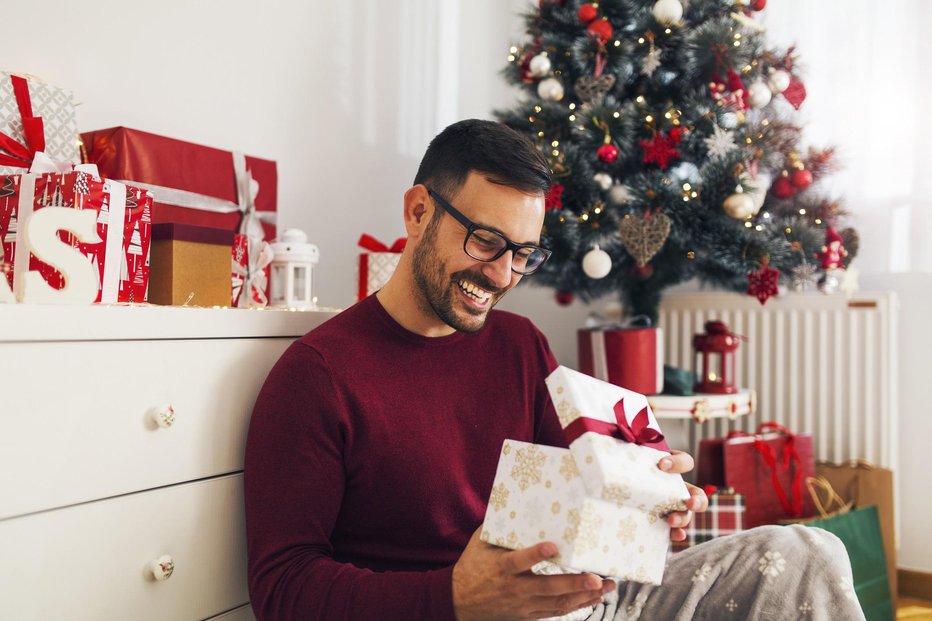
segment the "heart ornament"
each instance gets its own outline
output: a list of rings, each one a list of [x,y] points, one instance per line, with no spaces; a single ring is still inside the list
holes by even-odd
[[[625,216],[620,225],[620,236],[622,243],[627,251],[636,261],[639,268],[644,266],[661,250],[669,235],[671,224],[670,217],[660,212],[640,218],[629,215]]]

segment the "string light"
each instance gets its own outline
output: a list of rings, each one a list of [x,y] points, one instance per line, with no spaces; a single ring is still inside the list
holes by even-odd
[[[645,39],[644,37],[640,37],[639,39],[638,37],[638,43],[642,45],[645,43]]]
[[[653,118],[651,115],[647,115],[645,118],[645,119],[647,123],[652,123],[654,119]]]
[[[602,210],[601,206],[597,205],[593,210],[595,214],[600,214]]]
[[[787,234],[791,234],[792,232],[792,228],[790,227],[786,227],[785,231]]]
[[[543,131],[539,131],[538,133],[538,137],[543,138],[545,134],[544,133]]]
[[[507,57],[507,58],[509,62],[514,62],[516,59],[516,57],[512,54]]]
[[[638,95],[640,96],[636,97],[636,102],[640,104],[641,104],[645,103],[645,99],[642,95]]]
[[[576,116],[577,115],[573,114],[569,116],[569,121],[573,122],[574,121],[576,120]]]
[[[528,116],[529,122],[534,123],[535,121],[535,117],[533,116]]]
[[[666,28],[664,32],[668,35],[672,33],[672,30],[670,28]]]
[[[746,221],[745,223],[745,227],[747,228],[751,228],[752,225],[750,221]]]
[[[613,117],[617,119],[618,118],[620,118],[620,112],[616,111],[613,113]]]
[[[814,224],[820,225],[822,224],[822,220],[817,218],[814,222],[816,223]]]
[[[570,110],[575,110],[576,106],[576,104],[574,103],[570,103],[568,107],[569,107]]]
[[[755,230],[759,232],[763,230],[763,226],[759,224],[757,226],[756,224]]]
[[[614,42],[614,46],[617,47],[619,47],[621,45],[621,41],[619,40],[615,40]]]
[[[802,208],[799,210],[799,214],[801,215],[805,215],[806,213],[806,209]]]
[[[580,216],[580,220],[586,222],[584,221],[588,221],[589,217],[588,213],[584,213]]]
[[[534,109],[536,113],[540,113],[542,110],[542,108],[538,105],[539,106],[535,106]]]
[[[693,251],[689,251],[686,253],[687,259],[691,260],[695,259],[696,255],[697,254]]]

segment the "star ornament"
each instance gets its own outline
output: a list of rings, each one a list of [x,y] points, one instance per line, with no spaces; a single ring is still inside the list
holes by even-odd
[[[642,66],[641,73],[649,77],[652,77],[653,73],[661,66],[661,50],[652,46],[648,53],[642,62]]]
[[[737,144],[734,141],[734,133],[715,125],[713,134],[708,137],[704,140],[708,150],[708,155],[712,158],[720,159],[726,155],[731,151],[737,148]]]
[[[644,151],[644,155],[642,159],[643,163],[655,163],[665,170],[668,166],[671,159],[680,158],[680,153],[675,149],[675,145],[680,141],[676,136],[664,136],[658,132],[654,134],[652,140],[643,140],[639,141]]]
[[[770,297],[778,294],[778,281],[780,273],[779,270],[769,267],[769,259],[765,256],[761,261],[761,266],[759,270],[754,270],[748,273],[748,288],[747,293],[757,298],[763,306]]]

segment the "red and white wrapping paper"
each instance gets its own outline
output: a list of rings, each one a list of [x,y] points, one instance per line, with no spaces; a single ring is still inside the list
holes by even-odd
[[[231,307],[264,307],[268,305],[269,281],[270,266],[273,256],[271,245],[263,241],[257,244],[253,244],[253,254],[258,247],[258,260],[254,260],[250,255],[250,247],[248,234],[239,233],[234,236],[234,242],[232,248],[232,290]]]
[[[359,254],[358,292],[357,297],[360,301],[382,288],[389,279],[397,266],[406,242],[406,238],[398,238],[390,247],[370,235],[362,234],[358,242],[359,246],[370,252]]]
[[[642,394],[657,394],[663,391],[663,333],[661,328],[614,329],[597,328],[593,329],[580,329],[577,334],[579,367],[582,372],[599,379]]]

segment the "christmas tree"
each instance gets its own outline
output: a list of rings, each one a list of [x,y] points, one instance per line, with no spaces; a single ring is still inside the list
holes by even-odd
[[[664,288],[695,278],[710,286],[751,293],[763,302],[776,291],[777,279],[801,289],[821,274],[822,289],[832,289],[857,251],[857,233],[841,226],[842,207],[818,189],[818,181],[832,171],[832,149],[801,149],[802,130],[794,118],[806,95],[793,50],[770,49],[758,17],[767,0],[607,0],[597,3],[544,0],[526,16],[529,38],[525,45],[511,48],[505,76],[528,95],[511,110],[498,112],[500,120],[532,137],[549,161],[556,181],[548,197],[543,241],[554,253],[534,279],[555,289],[562,304],[577,295],[586,300],[619,293],[627,313],[655,316]]]

